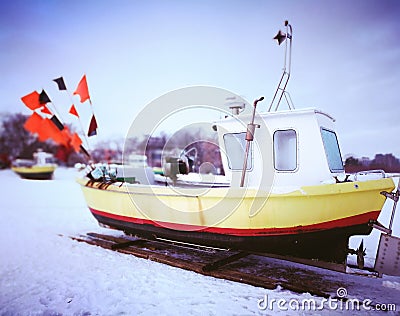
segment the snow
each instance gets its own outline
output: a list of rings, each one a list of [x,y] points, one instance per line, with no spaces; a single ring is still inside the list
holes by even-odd
[[[205,276],[132,256],[118,253],[71,240],[68,236],[83,234],[90,231],[110,232],[99,227],[87,208],[79,187],[74,180],[76,175],[73,169],[57,168],[54,180],[44,180],[40,181],[19,179],[11,170],[0,170],[2,185],[0,193],[0,220],[2,231],[0,242],[0,315],[203,315],[268,315],[280,312],[284,315],[298,315],[300,311],[284,310],[262,310],[258,308],[259,301],[268,296],[268,301],[281,299],[286,300],[322,299],[306,293],[300,294],[281,289],[271,290]],[[356,277],[362,285],[379,297],[379,293],[393,293],[392,297],[381,297],[381,301],[392,299],[386,303],[395,303],[400,311],[400,298],[393,302],[396,297],[400,297],[400,277],[385,277],[381,279],[371,279],[363,277]],[[314,315],[348,313],[348,311],[314,311]],[[337,278],[338,285],[347,275],[341,274]],[[374,242],[364,238],[367,247]],[[335,281],[336,273],[327,272]],[[365,293],[350,293],[356,296]]]

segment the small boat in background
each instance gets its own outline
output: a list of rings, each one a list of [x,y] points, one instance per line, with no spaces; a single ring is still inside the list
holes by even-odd
[[[21,177],[25,179],[42,180],[52,179],[54,172],[57,167],[57,163],[54,163],[54,158],[53,154],[45,152],[39,149],[33,156],[34,160],[22,159],[17,159],[13,161],[11,169]]]

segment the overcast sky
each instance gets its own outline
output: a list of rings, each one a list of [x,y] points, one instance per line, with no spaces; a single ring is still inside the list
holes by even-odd
[[[241,95],[251,102],[263,94],[266,98],[259,110],[266,110],[276,87],[283,64],[283,50],[272,39],[287,18],[293,27],[292,76],[288,88],[296,108],[315,107],[326,111],[337,119],[337,128],[343,154],[354,153],[360,156],[373,156],[376,152],[393,153],[400,158],[400,40],[400,1],[379,0],[341,1],[337,0],[311,1],[103,1],[13,0],[0,2],[0,74],[1,112],[30,112],[20,101],[21,97],[35,90],[45,89],[57,107],[64,121],[72,121],[67,112],[71,101],[68,95],[58,91],[52,79],[63,76],[71,95],[83,74],[87,75],[89,90],[99,126],[99,139],[125,135],[136,114],[153,99],[172,90],[193,85],[203,85],[220,87]],[[80,112],[89,111],[89,103],[80,104],[76,95],[73,99]]]

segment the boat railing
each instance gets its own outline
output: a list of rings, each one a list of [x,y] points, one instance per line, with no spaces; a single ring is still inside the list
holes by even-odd
[[[385,171],[381,169],[377,169],[375,170],[371,170],[361,171],[357,172],[354,176],[354,181],[358,181],[358,177],[372,174],[380,174],[382,178],[386,178],[387,177]]]
[[[36,163],[32,160],[26,159],[17,159],[13,161],[12,164],[15,167],[31,167]]]

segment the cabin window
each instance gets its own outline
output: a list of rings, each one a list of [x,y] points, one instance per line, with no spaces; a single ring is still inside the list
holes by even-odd
[[[292,129],[286,130],[279,130],[275,131],[273,138],[274,146],[274,166],[276,170],[281,171],[294,171],[297,167],[297,136],[296,131]]]
[[[344,170],[343,165],[342,159],[338,142],[336,134],[332,131],[328,130],[324,128],[321,128],[321,133],[323,142],[328,163],[331,172],[341,172]]]
[[[229,168],[233,170],[242,170],[244,161],[246,145],[246,141],[245,139],[246,133],[245,132],[241,133],[231,133],[223,135],[228,164]],[[250,148],[247,163],[247,170],[252,169],[252,147],[250,143]]]

